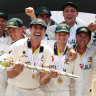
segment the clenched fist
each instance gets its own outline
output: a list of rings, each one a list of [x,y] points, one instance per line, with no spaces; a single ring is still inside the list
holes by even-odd
[[[88,27],[88,29],[92,32],[94,32],[96,29],[96,23],[94,22],[90,22],[87,27]]]
[[[32,7],[27,7],[29,8],[25,8],[25,11],[26,15],[30,16],[30,17],[32,21],[35,17],[36,18],[34,10]]]

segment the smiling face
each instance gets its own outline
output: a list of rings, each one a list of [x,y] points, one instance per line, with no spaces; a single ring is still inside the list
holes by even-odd
[[[77,10],[73,7],[68,5],[69,6],[66,6],[63,12],[63,14],[66,24],[74,24],[76,20],[76,18],[78,15],[78,14]]]
[[[77,47],[80,48],[85,49],[87,46],[91,38],[88,34],[89,33],[81,32],[76,35]]]
[[[0,18],[0,38],[2,36],[5,31],[6,24],[7,20],[1,17]]]
[[[39,24],[33,24],[31,28],[30,26],[31,35],[31,37],[34,41],[38,41],[42,40],[42,38],[44,35],[46,30],[44,26]]]
[[[15,42],[18,40],[23,38],[24,36],[23,37],[24,27],[23,26],[19,28],[15,28],[9,27],[8,29],[8,33],[12,40]]]
[[[65,32],[57,32],[59,33],[55,33],[55,37],[57,41],[57,43],[65,45],[66,44],[69,37],[69,33]]]

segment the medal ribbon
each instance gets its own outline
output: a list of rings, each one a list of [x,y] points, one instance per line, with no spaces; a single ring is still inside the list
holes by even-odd
[[[85,69],[85,64],[87,60],[88,56],[88,48],[87,48],[84,56],[83,59],[82,66],[84,67],[81,69]]]
[[[35,66],[39,66],[43,53],[43,50],[41,53],[39,49],[39,53],[36,63],[34,61],[31,48],[28,48],[28,52],[31,65]],[[33,69],[34,70],[33,73],[35,74],[37,71]],[[40,48],[41,50],[42,45]]]
[[[59,63],[57,50],[57,43],[55,41],[54,48],[54,52],[55,56],[54,56],[56,63],[56,69],[60,71],[61,72],[63,72],[63,70],[65,63],[64,65],[65,59],[65,55],[64,55],[66,52],[65,50],[63,56],[61,62],[61,64]],[[61,76],[58,76],[58,78],[61,78]],[[66,51],[67,48],[65,48]]]
[[[77,27],[78,27],[76,23],[75,24],[70,32],[70,37],[68,39],[67,43],[69,43],[70,44],[73,38],[74,39],[75,39],[76,42],[76,31]]]

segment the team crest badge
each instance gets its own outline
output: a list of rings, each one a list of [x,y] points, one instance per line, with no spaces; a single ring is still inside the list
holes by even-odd
[[[37,22],[42,22],[41,18],[40,20],[39,18]]]
[[[65,59],[65,63],[64,61],[65,64],[69,64],[69,59]]]
[[[0,13],[0,15],[3,15],[3,13]]]
[[[42,11],[46,12],[48,10],[45,9]]]
[[[89,57],[88,60],[88,62],[92,62],[92,57]]]
[[[81,31],[85,31],[86,29],[87,28],[82,28]]]
[[[65,26],[61,26],[63,27],[61,28],[65,30],[67,28]]]
[[[10,22],[9,25],[14,25],[14,22]]]

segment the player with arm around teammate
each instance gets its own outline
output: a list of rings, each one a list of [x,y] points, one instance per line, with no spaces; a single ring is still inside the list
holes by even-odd
[[[75,91],[74,95],[71,96],[89,96],[93,95],[91,94],[92,88],[91,90],[92,79],[93,69],[96,70],[96,58],[95,60],[94,55],[96,55],[94,51],[95,50],[94,47],[88,47],[88,43],[90,42],[91,38],[91,32],[87,27],[83,26],[81,27],[79,27],[76,31],[76,37],[77,43],[76,47],[77,53],[77,57],[75,61],[74,62],[75,65],[74,70],[74,74],[80,76],[75,82]]]

